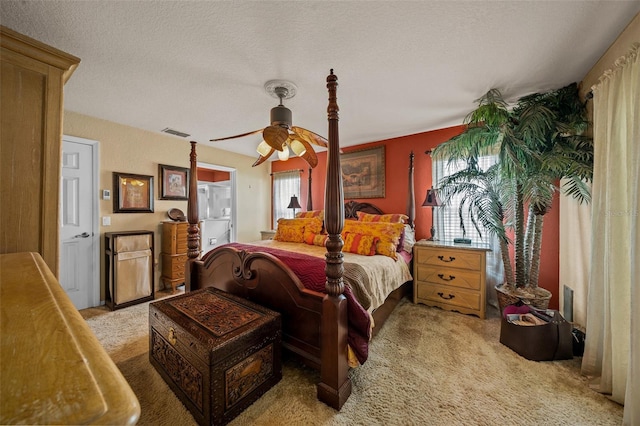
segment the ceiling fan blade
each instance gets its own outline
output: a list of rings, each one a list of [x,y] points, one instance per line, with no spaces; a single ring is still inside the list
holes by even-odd
[[[214,139],[210,139],[211,142],[220,141],[236,138],[248,136],[254,134],[256,134],[263,131],[265,129],[258,129],[258,130],[241,134],[233,136],[221,138]]]
[[[289,137],[289,133],[286,128],[278,126],[269,126],[264,129],[263,134],[263,138],[265,142],[274,149],[279,151],[283,151],[283,145]]]
[[[291,130],[303,139],[312,144],[324,147],[328,147],[328,140],[321,136],[309,130],[296,126],[291,126]]]
[[[252,166],[253,167],[255,167],[261,164],[267,160],[275,151],[272,147],[270,151],[267,156],[260,155],[258,159],[256,160]]]
[[[292,147],[292,149],[298,156],[302,158],[308,163],[311,168],[315,168],[318,163],[318,159],[316,154],[314,150],[310,144],[305,140],[301,138],[290,138],[290,144]],[[301,153],[295,152],[299,150],[293,149],[292,142],[298,142],[304,146],[304,152]]]

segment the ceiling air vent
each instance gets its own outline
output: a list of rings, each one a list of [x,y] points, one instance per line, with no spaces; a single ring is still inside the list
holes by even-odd
[[[160,131],[166,133],[180,137],[185,138],[190,136],[191,135],[174,129],[168,128],[164,128],[164,129]]]

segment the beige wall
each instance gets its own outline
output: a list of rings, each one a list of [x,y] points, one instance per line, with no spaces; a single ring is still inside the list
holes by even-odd
[[[172,208],[178,208],[187,213],[187,201],[158,200],[158,163],[188,168],[190,148],[189,140],[147,131],[68,111],[64,112],[63,134],[99,141],[100,168],[99,175],[99,190],[108,189],[112,191],[112,199],[99,201],[101,258],[101,300],[104,300],[104,233],[131,230],[151,230],[155,232],[155,248],[154,255],[156,263],[156,289],[164,288],[160,282],[160,245],[161,241],[160,222],[167,219],[167,211]],[[202,144],[197,144],[198,161],[236,169],[237,201],[237,239],[241,242],[260,240],[260,230],[269,229],[271,198],[270,163],[257,167],[251,167],[255,159],[250,157],[216,149]],[[113,213],[113,195],[112,172],[134,173],[154,176],[154,213]],[[111,216],[111,226],[102,226],[103,216]]]
[[[574,290],[574,322],[584,326],[586,322],[587,296],[589,277],[591,238],[591,205],[579,205],[574,199],[562,196],[560,200],[560,304],[561,311],[564,306],[562,287],[566,285]],[[583,98],[591,89],[606,70],[613,68],[616,60],[629,52],[633,42],[640,42],[640,14],[637,14],[626,28],[582,80],[580,92]],[[588,101],[587,106],[589,115],[592,121],[592,102]]]

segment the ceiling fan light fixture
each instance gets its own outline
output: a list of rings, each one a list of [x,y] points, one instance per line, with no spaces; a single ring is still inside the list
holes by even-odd
[[[263,140],[257,147],[257,151],[260,155],[264,157],[268,156],[271,150],[271,148],[269,144]]]
[[[283,147],[282,151],[277,151],[278,156],[281,161],[287,161],[289,158],[289,150],[287,145],[285,144],[283,144],[282,149]]]
[[[298,156],[302,156],[306,153],[306,149],[304,145],[299,141],[295,139],[291,140],[290,141],[290,146],[292,151]]]

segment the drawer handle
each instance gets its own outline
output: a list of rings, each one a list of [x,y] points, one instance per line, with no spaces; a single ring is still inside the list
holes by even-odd
[[[175,331],[173,327],[170,327],[168,335],[168,339],[171,344],[175,346],[176,342],[177,344],[177,339]]]
[[[438,259],[444,262],[449,263],[454,261],[455,259],[455,257],[453,257],[449,256],[449,260],[445,260],[444,257],[445,256],[438,256]]]
[[[444,275],[445,274],[438,274],[438,277],[443,280],[446,281],[451,281],[455,279],[455,276],[451,275],[449,275],[449,278],[445,278]]]
[[[441,292],[436,293],[442,298],[446,300],[454,299],[455,295],[449,294],[448,297],[445,297],[443,293]]]

